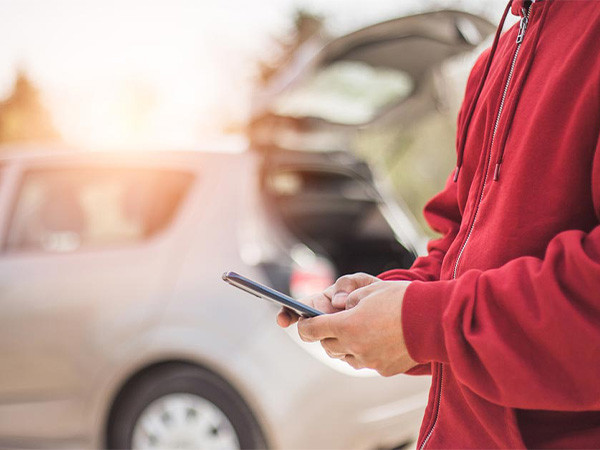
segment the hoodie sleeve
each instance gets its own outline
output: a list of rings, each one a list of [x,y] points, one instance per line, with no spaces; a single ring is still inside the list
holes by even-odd
[[[600,224],[588,233],[577,230],[564,231],[551,240],[542,259],[531,257],[520,257],[497,269],[482,271],[470,270],[454,281],[414,282],[407,289],[402,310],[402,323],[407,347],[411,356],[418,362],[436,361],[450,364],[459,381],[466,387],[491,402],[513,408],[580,411],[587,410],[600,410],[600,385],[598,378],[600,362]],[[595,211],[600,223],[600,143],[596,150],[593,169],[592,186]]]

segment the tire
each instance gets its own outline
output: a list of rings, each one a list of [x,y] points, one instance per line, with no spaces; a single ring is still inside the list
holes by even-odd
[[[114,449],[144,448],[165,446],[183,448],[228,448],[253,449],[266,448],[266,441],[260,428],[250,409],[237,392],[220,377],[209,371],[194,365],[182,363],[173,363],[154,368],[136,378],[126,385],[116,399],[109,418],[107,428],[107,448]],[[185,422],[183,426],[188,435],[193,433],[195,438],[175,437],[182,427],[180,422]],[[160,426],[153,426],[159,417],[161,421]],[[181,408],[185,408],[185,419],[181,415]],[[173,423],[170,431],[164,431],[169,427],[169,423]],[[161,432],[148,431],[149,427]],[[185,440],[174,443],[173,439]],[[143,444],[149,440],[150,445]]]

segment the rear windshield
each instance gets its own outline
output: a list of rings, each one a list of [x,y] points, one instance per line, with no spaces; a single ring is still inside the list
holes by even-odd
[[[412,78],[406,73],[399,70],[372,66],[365,63],[352,61],[340,61],[322,68],[286,93],[277,98],[273,107],[273,112],[278,115],[292,117],[310,117],[323,119],[329,122],[350,125],[362,124],[373,120],[385,108],[402,101],[412,93],[414,86]]]

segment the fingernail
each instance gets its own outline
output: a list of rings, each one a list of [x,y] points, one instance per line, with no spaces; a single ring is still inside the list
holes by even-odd
[[[345,298],[349,295],[345,292],[339,292],[335,294],[334,295],[332,301],[335,302],[345,302]]]

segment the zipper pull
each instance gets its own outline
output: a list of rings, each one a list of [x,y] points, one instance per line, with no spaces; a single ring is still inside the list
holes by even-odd
[[[519,23],[519,31],[516,39],[516,43],[519,44],[523,41],[527,29],[528,23],[528,19],[529,11],[524,8],[521,9],[522,16]]]

